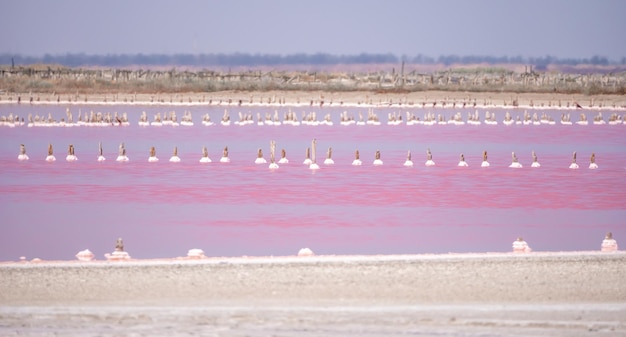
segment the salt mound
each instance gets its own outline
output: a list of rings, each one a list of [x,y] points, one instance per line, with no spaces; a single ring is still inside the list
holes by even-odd
[[[201,249],[190,249],[187,254],[187,257],[191,259],[200,259],[205,258],[205,255],[203,250]]]
[[[111,254],[108,254],[108,253],[104,255],[107,260],[110,261],[115,261],[128,260],[130,259],[130,255],[127,252],[123,251],[115,251]]]
[[[605,238],[602,243],[601,247],[601,251],[604,252],[613,252],[618,250],[618,246],[616,240],[612,238],[612,233],[610,232],[606,234]]]
[[[527,253],[531,252],[531,249],[526,242],[527,241],[524,241],[522,237],[520,237],[515,241],[514,241],[512,245],[513,249],[513,252],[518,253]]]
[[[130,255],[128,253],[124,251],[124,244],[122,238],[118,238],[116,242],[115,251],[111,254],[105,254],[106,259],[110,261],[115,261],[126,260],[130,259]]]
[[[78,260],[81,261],[92,261],[94,258],[94,254],[90,251],[88,249],[84,249],[86,250],[80,251],[75,255]]]
[[[311,249],[307,248],[303,248],[299,250],[298,255],[299,256],[303,257],[306,256],[313,256],[315,255],[313,251]]]

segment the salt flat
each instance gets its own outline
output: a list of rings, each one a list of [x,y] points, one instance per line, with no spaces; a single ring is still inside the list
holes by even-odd
[[[0,334],[8,336],[93,336],[189,335],[252,336],[287,335],[320,336],[367,335],[372,336],[407,335],[472,336],[481,335],[526,336],[542,335],[559,336],[613,336],[626,334],[626,287],[622,284],[626,273],[626,254],[589,252],[537,253],[526,254],[501,253],[369,256],[261,257],[153,260],[77,262],[72,261],[9,263],[0,264]]]

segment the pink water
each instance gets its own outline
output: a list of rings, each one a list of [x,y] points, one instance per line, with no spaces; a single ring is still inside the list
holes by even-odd
[[[386,126],[387,108],[376,108],[383,126],[339,126],[339,115],[344,109],[355,114],[366,109],[324,108],[317,115],[331,113],[335,126],[239,126],[202,126],[200,117],[207,111],[217,123],[225,107],[123,106],[71,106],[75,120],[78,111],[128,112],[131,127],[31,127],[0,127],[0,213],[0,260],[15,260],[19,257],[50,259],[73,259],[77,251],[88,248],[100,259],[114,248],[116,239],[121,236],[131,257],[152,258],[184,256],[189,248],[202,248],[208,256],[291,255],[306,246],[318,254],[390,254],[511,251],[511,243],[521,235],[535,251],[598,250],[605,233],[611,230],[619,243],[626,244],[626,125],[553,126],[502,125],[504,110],[490,109],[497,113],[500,125]],[[195,127],[138,127],[139,114],[145,110],[152,121],[154,113],[193,111]],[[65,116],[66,105],[21,105],[0,105],[0,115],[52,114],[58,120]],[[291,162],[273,171],[266,165],[254,165],[257,149],[262,148],[269,161],[269,140],[276,140],[278,152],[284,148]],[[321,169],[316,172],[301,164],[313,137],[318,140],[317,156]],[[116,163],[118,143],[125,142],[130,163]],[[78,162],[65,162],[68,144],[74,144]],[[511,151],[515,151],[524,169],[509,169]],[[326,150],[332,145],[335,166],[322,165]],[[56,163],[45,162],[48,142],[55,146]],[[17,160],[20,144],[25,143],[30,160],[22,163]],[[431,148],[437,167],[425,167],[426,148]],[[229,146],[231,164],[218,163],[224,146]],[[155,145],[160,163],[147,163],[150,147]],[[203,145],[209,148],[210,164],[199,164]],[[573,150],[578,152],[579,170],[569,170]],[[491,167],[481,169],[482,151],[488,150]],[[531,168],[531,150],[536,150],[542,167]],[[178,147],[181,163],[168,163],[174,146]],[[106,162],[96,162],[99,141],[103,143]],[[382,152],[383,167],[372,166],[376,149]],[[351,166],[356,148],[360,151],[363,167]],[[415,167],[403,167],[407,150],[411,150]],[[591,152],[595,152],[598,170],[587,169]],[[470,167],[457,167],[459,154],[464,153]],[[268,108],[251,107],[241,111],[264,114]],[[447,117],[458,111],[438,110]],[[548,111],[558,121],[561,111]],[[237,108],[231,108],[231,116],[236,118]],[[424,110],[411,109],[420,117]],[[524,111],[511,110],[514,117]]]

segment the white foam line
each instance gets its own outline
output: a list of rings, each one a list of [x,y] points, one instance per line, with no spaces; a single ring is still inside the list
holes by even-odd
[[[57,267],[106,267],[117,266],[121,267],[144,266],[198,265],[219,265],[223,264],[234,265],[259,264],[299,264],[322,263],[345,263],[368,262],[431,261],[497,259],[526,259],[587,257],[620,258],[626,257],[626,251],[607,252],[595,251],[572,251],[570,252],[543,252],[521,253],[506,252],[482,253],[419,254],[407,255],[322,255],[302,257],[296,256],[269,256],[251,257],[247,256],[237,257],[208,257],[201,259],[176,258],[164,259],[132,259],[124,261],[114,261],[98,260],[85,262],[76,260],[60,261],[20,262],[0,262],[0,268],[34,268]]]

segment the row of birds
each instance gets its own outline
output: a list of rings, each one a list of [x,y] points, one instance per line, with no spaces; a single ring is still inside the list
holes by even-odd
[[[276,149],[276,145],[275,141],[270,141],[270,168],[274,169],[278,168],[278,164],[287,164],[289,161],[286,156],[286,151],[282,149],[280,159],[276,160],[275,155]],[[312,146],[307,148],[306,153],[306,157],[303,164],[309,166],[310,169],[320,169],[316,161],[316,140],[312,140]],[[129,160],[124,143],[120,143],[118,151],[117,162],[128,162]],[[73,162],[78,160],[75,151],[74,146],[70,143],[65,161]],[[21,143],[18,161],[24,161],[29,160],[26,150],[25,145]],[[514,152],[512,152],[512,161],[509,168],[522,168],[523,166]],[[199,161],[201,163],[211,163],[208,153],[208,150],[205,145],[202,149],[202,156]],[[258,149],[255,164],[267,164],[267,160],[264,157],[262,149]],[[332,147],[329,147],[326,153],[326,157],[324,161],[324,165],[333,165],[334,161],[332,158]],[[45,160],[49,162],[56,161],[52,144],[48,145],[48,154]],[[159,162],[154,145],[150,150],[150,154],[148,158],[148,162]],[[226,163],[230,162],[228,147],[225,147],[222,152],[221,163]],[[174,147],[173,153],[169,160],[171,162],[181,162],[177,147]],[[378,166],[383,165],[380,151],[376,150],[373,165]],[[435,166],[430,148],[427,151],[427,160],[424,166]],[[362,165],[359,151],[355,150],[355,158],[352,163],[353,167]],[[577,153],[574,151],[569,169],[578,169],[577,158]],[[481,167],[489,167],[488,156],[487,151],[483,151]],[[403,166],[409,167],[413,166],[411,151],[408,151],[406,159]],[[536,153],[532,150],[532,162],[531,167],[535,168],[540,167]],[[591,153],[589,169],[598,169],[595,159],[595,153]],[[101,143],[99,143],[99,153],[97,161],[101,162],[106,160]],[[457,166],[462,167],[470,166],[465,160],[464,154],[461,154],[459,162]]]
[[[28,123],[11,113],[7,116],[0,116],[0,126],[16,127],[14,126],[43,127],[102,126],[130,126],[127,114],[92,112],[83,114],[79,111],[76,123],[68,107],[66,111],[66,117],[57,122],[49,112],[48,117],[28,114]],[[281,120],[278,111],[262,113],[256,113],[256,120],[250,112],[246,114],[239,112],[239,120],[232,122],[229,111],[225,110],[219,123],[224,126],[235,125],[308,125],[314,126],[321,125],[335,125],[330,114],[326,113],[320,121],[316,112],[302,112],[301,119],[291,109],[284,113]],[[468,113],[465,120],[460,111],[446,119],[445,115],[426,112],[421,120],[414,112],[406,111],[404,119],[401,112],[388,112],[387,125],[443,125],[447,124],[460,125],[479,125],[483,124],[492,125],[499,124],[495,112],[486,111],[482,122],[477,109],[474,113]],[[185,111],[179,123],[176,112],[156,113],[151,122],[144,110],[138,121],[138,126],[194,126],[191,111]],[[507,111],[502,121],[503,125],[556,125],[554,118],[544,112],[539,116],[537,112],[531,114],[526,111],[515,118]],[[606,122],[601,111],[590,122],[582,112],[578,121],[572,122],[570,113],[563,113],[559,124],[566,125],[587,125],[591,123],[595,125],[616,125],[624,123],[624,117],[613,112]],[[359,111],[358,120],[351,114],[345,111],[340,114],[340,125],[382,125],[378,114],[370,108],[365,116]],[[211,126],[215,124],[207,112],[202,118],[202,125]]]

